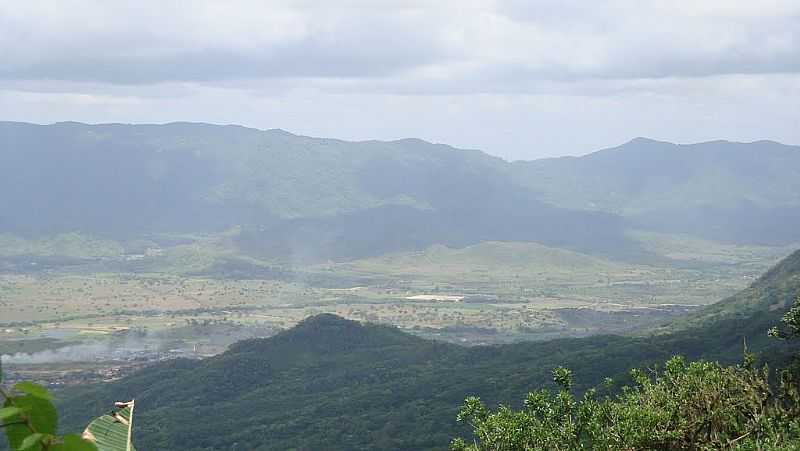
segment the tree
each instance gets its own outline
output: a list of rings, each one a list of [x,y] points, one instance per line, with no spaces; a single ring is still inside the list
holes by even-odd
[[[0,427],[4,429],[11,449],[18,451],[97,451],[97,447],[77,434],[70,434],[62,436],[56,435],[57,429],[57,413],[52,401],[52,396],[46,388],[30,382],[20,382],[11,389],[0,387],[0,396],[3,402],[3,406],[0,410]],[[2,382],[2,372],[0,372],[0,382]]]
[[[10,448],[15,451],[134,451],[131,441],[133,403],[118,403],[119,410],[95,419],[87,428],[83,435],[69,434],[61,436],[57,435],[58,414],[52,402],[53,398],[49,391],[40,385],[29,382],[20,382],[9,388],[0,387],[0,397],[4,403],[0,411],[0,426],[5,432]],[[2,381],[2,371],[0,371],[0,384]]]
[[[699,450],[724,449],[759,450],[800,450],[800,394],[797,375],[791,370],[780,371],[777,384],[771,384],[769,368],[754,368],[752,356],[745,351],[745,363],[734,366],[723,366],[715,362],[700,361],[688,363],[680,356],[668,360],[662,370],[631,370],[634,385],[621,388],[615,395],[598,398],[596,390],[589,390],[579,400],[572,392],[572,373],[563,367],[553,371],[554,382],[560,387],[557,393],[545,390],[529,393],[522,409],[517,411],[503,405],[492,411],[476,397],[467,398],[456,419],[471,424],[474,438],[471,444],[460,438],[451,441],[451,451],[608,450]],[[784,315],[781,328],[770,329],[770,335],[786,339],[800,337],[800,296],[792,308]]]
[[[782,319],[783,325],[782,327],[774,327],[769,331],[769,335],[781,339],[794,339],[800,337],[800,296],[799,294],[794,304],[784,315]]]

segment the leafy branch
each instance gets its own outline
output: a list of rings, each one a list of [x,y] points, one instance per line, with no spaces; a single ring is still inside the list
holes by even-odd
[[[52,402],[53,397],[45,387],[29,382],[21,382],[13,386],[13,391],[0,385],[0,399],[2,403],[0,410],[0,429],[4,430],[11,449],[15,451],[98,451],[95,445],[76,434],[69,434],[61,437],[56,434],[57,426],[57,412]],[[0,383],[2,383],[2,371],[0,371]]]

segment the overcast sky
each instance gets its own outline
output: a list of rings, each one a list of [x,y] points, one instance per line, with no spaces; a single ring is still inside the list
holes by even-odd
[[[724,139],[744,141],[768,139],[800,145],[800,0],[661,0],[589,1],[580,0],[288,1],[60,1],[0,0],[0,119],[46,123],[68,120],[91,122],[143,122],[198,121],[284,129],[301,134],[348,139],[390,139],[413,137],[481,150],[513,160],[585,153],[642,136],[678,142]]]

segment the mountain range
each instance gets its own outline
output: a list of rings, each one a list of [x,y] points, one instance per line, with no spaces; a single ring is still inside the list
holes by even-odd
[[[618,214],[628,219],[637,227],[666,231],[689,233],[716,240],[752,243],[777,243],[796,240],[796,234],[787,226],[800,221],[800,155],[796,146],[787,146],[771,141],[744,143],[717,141],[686,145],[679,145],[642,138],[637,138],[621,146],[596,152],[579,158],[569,157],[515,163],[518,182],[541,194],[540,198],[559,206],[584,210],[595,210]]]
[[[582,156],[510,163],[475,150],[463,150],[414,139],[352,142],[299,136],[283,131],[192,123],[145,125],[59,123],[50,125],[0,122],[0,231],[27,235],[79,231],[112,237],[128,237],[151,233],[216,231],[240,225],[239,246],[248,253],[284,258],[309,260],[357,258],[442,244],[458,248],[483,241],[526,241],[606,255],[633,256],[645,254],[625,233],[630,229],[678,232],[735,243],[787,244],[800,238],[800,148],[767,141],[736,143],[719,141],[684,146],[638,138],[621,146]]]

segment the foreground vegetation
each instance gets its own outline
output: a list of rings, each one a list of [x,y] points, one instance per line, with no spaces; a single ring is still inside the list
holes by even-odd
[[[545,390],[530,393],[520,411],[503,406],[492,412],[477,397],[467,398],[457,420],[467,422],[473,427],[475,440],[470,446],[462,439],[453,440],[451,451],[516,450],[709,450],[715,449],[772,450],[800,449],[800,396],[795,375],[782,371],[778,387],[771,386],[768,368],[754,369],[750,363],[739,366],[723,366],[714,362],[700,361],[689,363],[680,356],[668,360],[663,370],[648,374],[637,369],[631,372],[636,385],[624,387],[616,396],[598,397],[595,390],[588,390],[581,399],[571,391],[572,375],[566,368],[557,368],[552,375],[562,389],[556,393]]]
[[[116,410],[96,418],[89,424],[81,435],[72,433],[58,436],[58,416],[50,391],[40,385],[28,381],[15,384],[11,387],[0,386],[0,400],[3,404],[0,408],[0,428],[4,431],[8,446],[14,451],[136,451],[132,442],[133,417],[134,401],[115,403]],[[0,449],[5,449],[5,443],[0,442]],[[0,383],[4,382],[0,370]]]
[[[98,451],[94,444],[85,440],[78,434],[70,434],[63,436],[57,436],[58,415],[52,401],[52,396],[44,387],[28,382],[22,382],[17,384],[11,389],[0,387],[0,399],[4,404],[0,411],[0,426],[4,431],[11,449],[15,451]],[[0,383],[3,375],[0,371]]]
[[[116,382],[63,391],[64,425],[78,429],[111,399],[137,397],[137,446],[164,451],[207,451],[242,447],[259,451],[296,449],[401,450],[442,450],[454,436],[467,436],[468,425],[453,421],[466,395],[479,396],[487,406],[506,405],[511,409],[521,409],[520,395],[534,388],[553,388],[552,369],[562,365],[574,371],[573,391],[577,400],[598,384],[597,399],[614,395],[601,384],[609,376],[622,385],[631,385],[630,368],[650,368],[680,354],[688,361],[718,361],[720,370],[710,367],[709,377],[740,360],[744,337],[750,349],[773,368],[786,366],[792,351],[791,343],[767,337],[766,330],[778,323],[800,292],[800,253],[795,253],[742,293],[722,302],[724,307],[700,325],[668,331],[660,335],[633,337],[608,336],[469,348],[416,338],[391,327],[358,323],[330,315],[312,317],[273,337],[241,342],[222,355],[200,361],[177,360],[155,366]],[[195,415],[199,411],[215,411],[215,416]],[[746,304],[747,311],[736,310]]]
[[[467,398],[457,418],[472,425],[475,439],[471,445],[459,438],[451,442],[451,451],[528,450],[702,450],[723,449],[756,450],[800,450],[800,375],[795,367],[778,372],[777,382],[771,381],[769,367],[755,368],[755,356],[746,352],[744,364],[725,367],[716,362],[698,361],[689,363],[679,355],[667,361],[662,370],[648,373],[638,369],[630,371],[635,385],[624,387],[613,395],[598,397],[596,389],[588,390],[579,400],[572,391],[573,373],[562,366],[554,370],[553,379],[560,389],[557,393],[544,390],[529,393],[520,411],[504,406],[492,411],[477,397]],[[786,339],[796,338],[800,332],[800,296],[784,318],[784,327],[770,329],[770,336]],[[608,379],[606,387],[614,382]]]
[[[332,315],[318,315],[270,338],[242,341],[218,356],[198,361],[181,359],[159,364],[115,382],[61,391],[61,417],[66,430],[79,430],[114,399],[137,398],[137,444],[144,449],[199,451],[243,448],[256,450],[317,449],[441,450],[452,437],[470,432],[452,420],[466,394],[480,396],[485,405],[472,398],[460,415],[477,429],[473,449],[548,449],[556,441],[589,449],[716,449],[723,445],[757,449],[793,449],[798,438],[796,381],[785,373],[773,383],[761,365],[786,367],[795,350],[789,340],[770,339],[765,332],[786,313],[786,326],[772,331],[773,336],[792,339],[798,332],[800,306],[791,307],[800,292],[800,251],[788,257],[744,291],[707,309],[699,320],[657,335],[634,337],[609,336],[470,348],[416,338],[392,327],[357,323]],[[512,401],[533,387],[552,387],[551,369],[562,365],[575,373],[559,368],[554,381],[561,386],[556,393],[536,392],[524,406]],[[743,365],[729,367],[741,353],[743,340],[766,360],[757,363],[749,356]],[[647,368],[681,354],[658,372],[628,374],[631,368]],[[617,392],[601,383],[607,376],[632,387]],[[484,406],[506,405],[493,413]],[[215,412],[214,416],[195,415],[199,411]],[[453,446],[469,447],[463,441]]]

